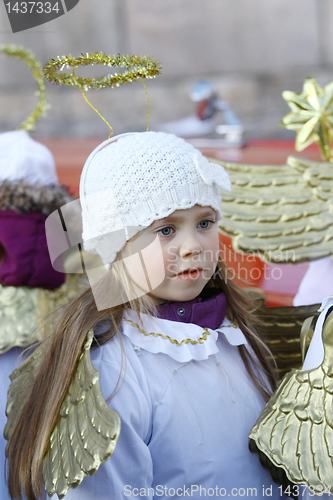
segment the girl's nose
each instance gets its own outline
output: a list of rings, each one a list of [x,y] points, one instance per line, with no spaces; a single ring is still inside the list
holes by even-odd
[[[202,251],[203,249],[200,243],[194,235],[188,234],[183,239],[180,245],[179,250],[179,254],[182,258],[194,255],[199,255]]]

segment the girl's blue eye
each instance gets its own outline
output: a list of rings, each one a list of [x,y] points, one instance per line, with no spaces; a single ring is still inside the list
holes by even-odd
[[[162,228],[157,232],[159,233],[163,235],[163,236],[167,236],[171,234],[172,230],[172,227],[168,226],[163,228]]]
[[[201,228],[205,229],[209,227],[210,227],[210,225],[215,221],[209,220],[204,220],[200,222],[199,225]]]

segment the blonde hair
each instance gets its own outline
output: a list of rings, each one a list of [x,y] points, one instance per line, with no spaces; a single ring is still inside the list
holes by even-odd
[[[11,498],[21,500],[22,496],[29,500],[42,499],[43,492],[42,462],[49,445],[49,439],[56,422],[62,402],[67,392],[77,365],[88,331],[103,320],[109,320],[109,328],[94,339],[93,348],[97,348],[109,341],[116,335],[120,335],[120,327],[124,312],[128,307],[139,313],[156,315],[156,307],[150,295],[138,295],[140,290],[129,280],[123,263],[119,261],[96,286],[94,292],[89,288],[67,306],[59,320],[55,321],[52,333],[44,343],[45,349],[40,370],[7,448],[8,464],[8,487]],[[216,271],[207,286],[218,288],[226,294],[228,302],[228,317],[240,326],[252,349],[248,350],[245,346],[240,346],[239,351],[249,374],[261,395],[267,400],[276,382],[276,371],[269,361],[270,353],[253,328],[257,322],[251,311],[252,304],[241,289],[232,281],[228,279],[229,271],[220,258]],[[127,300],[122,304],[115,306],[110,309],[97,310],[95,300],[109,294],[113,295],[122,293]]]
[[[104,272],[104,277],[94,284],[90,283],[94,298],[98,309],[112,311],[114,305],[120,304],[124,304],[134,310],[140,315],[142,313],[156,315],[157,311],[156,305],[154,299],[150,296],[137,284],[131,279],[124,261],[121,259],[113,262],[109,270]]]

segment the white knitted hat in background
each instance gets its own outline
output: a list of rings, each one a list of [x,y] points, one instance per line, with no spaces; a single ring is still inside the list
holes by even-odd
[[[32,185],[59,185],[56,171],[54,159],[47,147],[31,138],[28,133],[23,130],[18,131],[13,131],[0,134],[0,182],[6,181],[13,182],[21,180],[25,180]]]
[[[230,179],[222,166],[209,162],[199,151],[179,137],[161,132],[126,133],[109,139],[98,146],[89,156],[82,171],[80,183],[80,197],[82,209],[84,248],[89,252],[99,254],[105,266],[115,261],[116,255],[135,234],[155,221],[166,217],[177,210],[190,208],[197,204],[203,206],[209,206],[216,210],[218,217],[222,217],[220,207],[221,200],[220,189],[231,191]]]

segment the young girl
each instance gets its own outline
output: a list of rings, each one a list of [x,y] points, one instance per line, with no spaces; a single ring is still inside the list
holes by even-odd
[[[222,167],[208,162],[199,152],[180,138],[164,133],[146,132],[125,134],[106,141],[94,150],[87,160],[81,177],[80,188],[85,249],[100,256],[106,268],[103,278],[98,280],[102,270],[86,270],[93,286],[73,302],[55,326],[49,340],[39,350],[35,360],[25,362],[27,378],[35,362],[39,365],[38,373],[19,419],[9,408],[8,481],[11,498],[35,500],[43,497],[43,475],[49,494],[66,495],[66,500],[104,500],[126,498],[232,497],[280,498],[279,491],[257,459],[248,449],[248,433],[259,414],[275,383],[275,372],[267,360],[268,351],[254,332],[249,305],[242,292],[228,278],[227,271],[219,256],[218,221],[220,217],[220,189],[230,190],[229,178]],[[117,412],[103,420],[89,414],[102,406],[97,401],[88,403],[83,410],[80,404],[96,381],[96,376],[86,385],[82,365],[89,347],[87,341],[92,328],[94,333],[91,361],[98,373],[102,392],[110,407]],[[110,450],[99,460],[99,442],[104,435],[115,440],[120,434],[112,456]],[[84,454],[93,457],[95,465],[81,473],[69,473]],[[23,394],[14,378],[12,399]],[[78,409],[72,418],[71,408],[76,405]],[[80,444],[75,448],[74,443],[78,433]],[[88,439],[95,430],[95,438]]]

